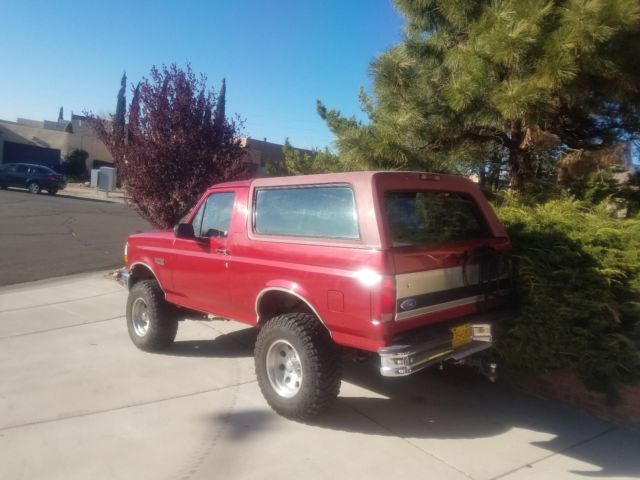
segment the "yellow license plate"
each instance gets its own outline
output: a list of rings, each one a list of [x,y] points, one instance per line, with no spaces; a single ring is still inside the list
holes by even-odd
[[[460,326],[452,328],[452,348],[456,348],[462,346],[471,342],[472,336],[472,330],[470,324],[465,324]]]

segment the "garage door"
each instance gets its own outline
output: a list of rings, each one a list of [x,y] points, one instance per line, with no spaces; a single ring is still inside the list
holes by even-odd
[[[56,169],[60,167],[60,150],[56,149],[46,148],[4,141],[3,163],[28,163],[44,165]]]

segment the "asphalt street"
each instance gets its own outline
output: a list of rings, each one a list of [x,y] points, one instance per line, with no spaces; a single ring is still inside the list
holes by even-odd
[[[232,322],[182,322],[174,345],[161,355],[137,351],[128,337],[123,311],[128,293],[101,272],[0,288],[0,478],[13,480],[158,479],[373,479],[408,478],[456,480],[640,479],[640,433],[555,404],[510,391],[462,367],[425,371],[403,379],[382,379],[372,364],[347,364],[338,402],[325,416],[307,425],[287,420],[272,412],[260,394],[253,368],[254,329]]]
[[[51,196],[46,194],[34,195],[25,191],[13,190],[0,190],[0,285],[12,284],[82,272],[86,272],[117,267],[123,265],[122,252],[128,234],[151,229],[150,225],[132,209],[121,204],[93,199],[64,197],[64,190],[59,195]]]

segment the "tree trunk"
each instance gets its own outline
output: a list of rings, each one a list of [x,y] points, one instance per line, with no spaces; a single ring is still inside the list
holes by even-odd
[[[512,127],[510,133],[510,137],[511,141],[508,147],[509,151],[510,183],[510,189],[518,194],[522,194],[526,192],[527,186],[535,177],[535,171],[529,148],[523,145],[526,133],[526,128],[524,128],[524,122],[520,121],[516,121]]]

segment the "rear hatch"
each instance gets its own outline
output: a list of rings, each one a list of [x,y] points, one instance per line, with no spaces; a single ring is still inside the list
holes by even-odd
[[[381,174],[376,187],[386,249],[389,253],[394,271],[396,298],[394,331],[398,332],[461,317],[470,314],[491,309],[503,303],[509,288],[510,261],[508,256],[510,244],[505,231],[476,185],[466,179],[450,176],[414,173]]]

